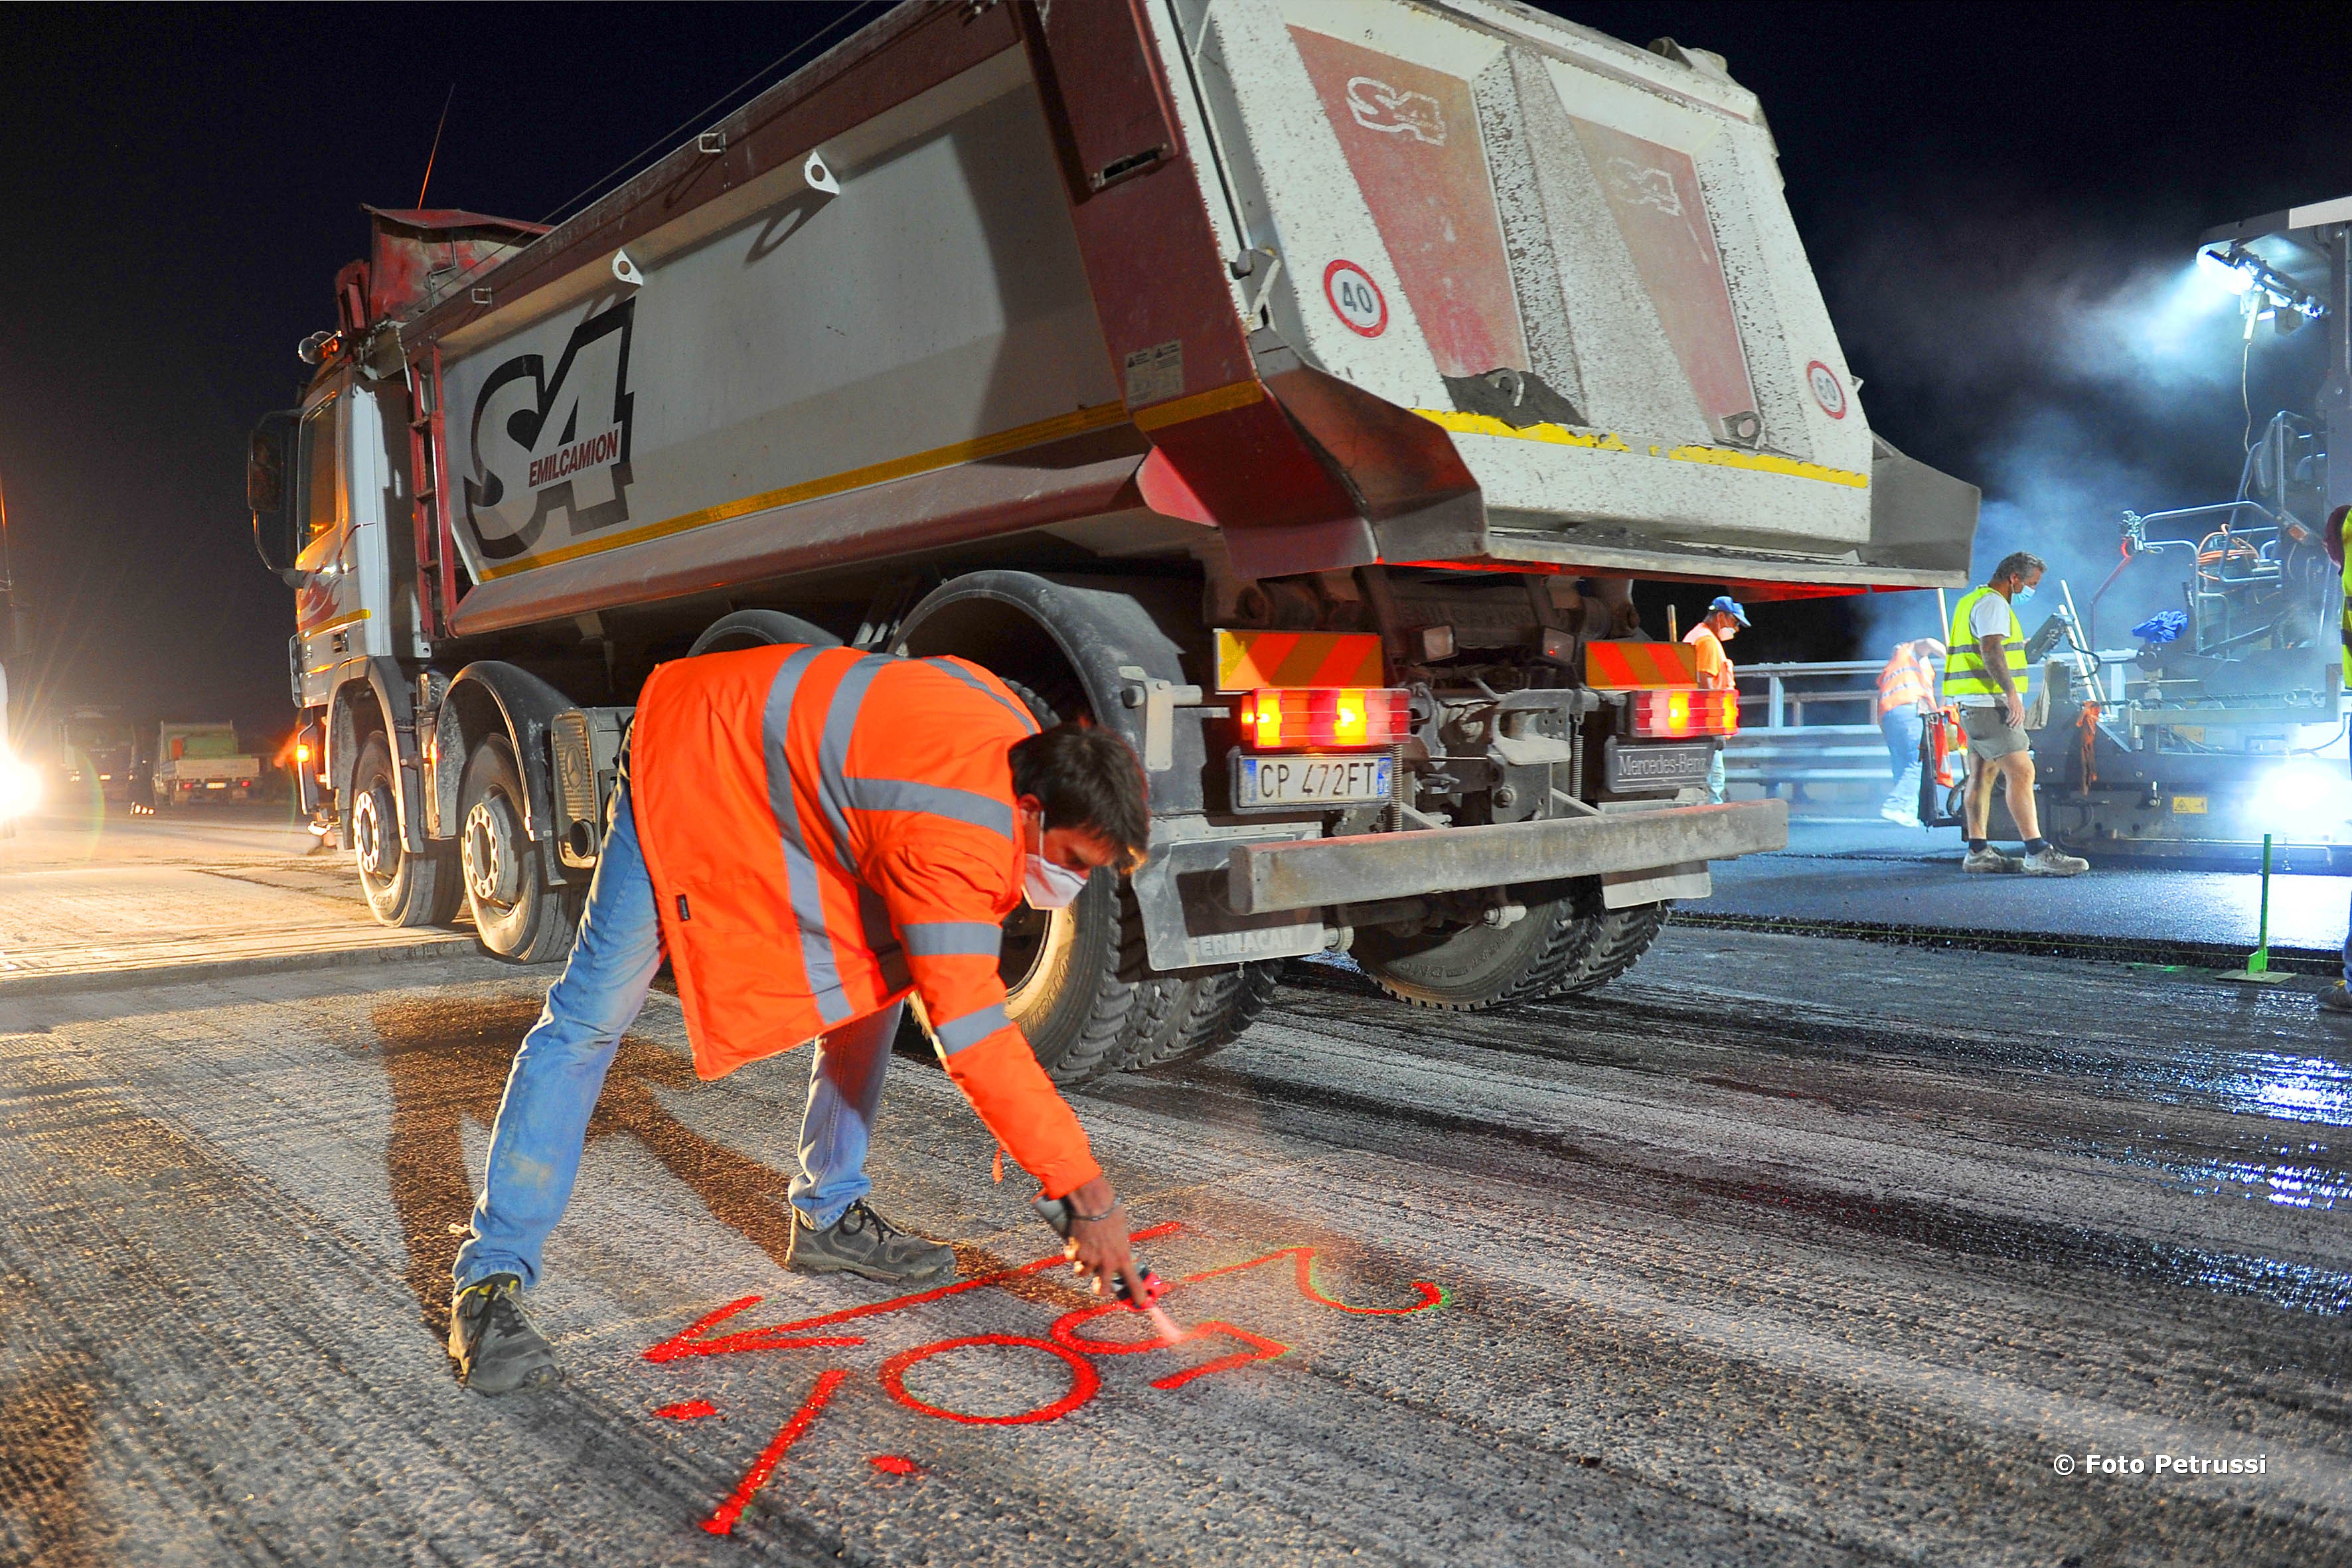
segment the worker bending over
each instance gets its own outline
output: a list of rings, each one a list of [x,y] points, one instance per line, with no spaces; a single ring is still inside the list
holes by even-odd
[[[1895,784],[1880,808],[1883,818],[1912,828],[1923,826],[1918,810],[1922,774],[1921,745],[1927,722],[1938,712],[1937,671],[1947,659],[1946,645],[1929,637],[1896,645],[1877,678],[1878,721],[1888,750]]]
[[[948,1073],[1003,1150],[1076,1213],[1069,1250],[1080,1272],[1140,1291],[1123,1215],[1078,1124],[1007,1016],[998,953],[1001,923],[1019,903],[1065,908],[1099,868],[1131,869],[1149,840],[1144,778],[1129,747],[1106,730],[1066,724],[1041,732],[1020,700],[984,669],[954,658],[910,659],[813,647],[773,647],[686,658],[656,668],[640,697],[574,951],[515,1058],[491,1139],[485,1188],[456,1261],[449,1351],[467,1385],[488,1394],[557,1381],[554,1353],[515,1300],[540,1279],[542,1247],[572,1192],[589,1119],[622,1035],[635,1016],[665,952],[670,957],[698,1075],[709,1079],[816,1037],[790,1200],[795,1215],[789,1267],[898,1283],[930,1280],[953,1269],[950,1247],[901,1232],[868,1206],[865,1157],[905,997],[916,994]]]
[[[1749,625],[1742,605],[1727,595],[1712,599],[1707,614],[1682,639],[1696,649],[1698,684],[1703,690],[1736,690],[1735,670],[1722,646]],[[1718,804],[1725,802],[1727,791],[1724,744],[1719,741],[1715,744],[1710,759],[1707,786],[1710,801]]]
[[[2031,599],[2046,567],[2043,562],[2027,552],[2015,552],[2001,559],[1987,584],[1962,596],[1953,609],[1945,692],[1958,707],[1971,763],[1966,800],[1968,845],[1962,868],[1969,872],[2022,872],[2042,876],[2074,876],[2089,868],[2085,860],[2064,854],[2040,835],[2034,794],[2036,772],[2025,731],[2023,687],[2027,669],[2022,634],[2013,605]],[[2008,807],[2024,839],[2022,858],[1994,851],[1987,841],[1991,794],[1996,776],[2003,780]]]

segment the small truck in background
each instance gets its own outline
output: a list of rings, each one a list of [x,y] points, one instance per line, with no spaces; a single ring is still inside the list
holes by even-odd
[[[1152,852],[1129,882],[1099,875],[1071,909],[1009,919],[1000,947],[1011,1015],[1063,1082],[1214,1049],[1257,1016],[1286,959],[1343,952],[1402,1003],[1476,1010],[1594,988],[1635,962],[1676,900],[1706,896],[1709,862],[1785,844],[1784,802],[1707,803],[1705,780],[1737,705],[1699,688],[1693,649],[1642,626],[1631,584],[1658,579],[1748,598],[1965,585],[1979,497],[1873,434],[1789,211],[1763,109],[1713,55],[1661,39],[1645,49],[1500,0],[908,0],[551,230],[458,210],[373,210],[372,251],[335,278],[336,322],[300,346],[313,372],[298,406],[264,416],[249,444],[248,489],[259,555],[297,594],[288,679],[317,765],[297,778],[387,924],[444,923],[464,904],[491,952],[536,963],[564,952],[595,866],[630,705],[657,662],[757,643],[844,644],[878,657],[963,657],[1013,682],[1043,721],[1087,716],[1131,742],[1151,786]]]
[[[241,801],[257,798],[263,767],[258,756],[241,751],[233,723],[220,722],[181,723],[166,721],[160,725],[152,773],[153,799],[159,808],[220,799]]]

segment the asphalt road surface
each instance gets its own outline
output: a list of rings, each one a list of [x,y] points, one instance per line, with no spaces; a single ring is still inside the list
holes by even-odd
[[[471,931],[385,929],[370,916],[348,856],[325,848],[283,805],[222,803],[135,817],[124,810],[58,810],[19,823],[0,837],[0,997],[36,984],[77,986],[151,978],[163,970],[236,963],[255,967],[395,958],[424,950],[471,949]]]
[[[1261,1026],[1217,1058],[1101,1084],[1076,1102],[1193,1339],[1169,1346],[1063,1285],[1017,1170],[992,1186],[991,1140],[929,1063],[897,1062],[872,1163],[884,1212],[959,1246],[961,1286],[905,1300],[880,1286],[786,1273],[783,1201],[807,1060],[797,1052],[707,1086],[692,1077],[674,1003],[657,995],[619,1057],[535,1307],[569,1370],[561,1390],[488,1402],[456,1385],[441,1349],[447,1274],[511,1051],[551,977],[470,959],[0,999],[0,1558],[47,1564],[272,1563],[2321,1563],[2351,1560],[2352,1036],[2313,1016],[2308,990],[2237,991],[2094,964],[1675,927],[1633,976],[1599,995],[1471,1019],[1406,1012],[1342,969],[1304,969]]]
[[[2257,943],[2263,914],[2260,877],[2240,865],[2173,866],[2121,857],[2095,857],[2090,873],[2067,879],[1963,874],[1958,868],[1964,847],[1958,829],[1906,829],[1882,821],[1792,816],[1789,848],[1715,866],[1713,898],[1690,907],[1704,917],[1750,917],[1829,929],[1860,927],[2039,935],[2060,952],[2129,949],[2145,957],[2183,946],[2246,952]],[[2292,950],[2315,973],[2346,944],[2347,886],[2345,877],[2298,871],[2272,877],[2267,911],[2267,938],[2274,950]]]

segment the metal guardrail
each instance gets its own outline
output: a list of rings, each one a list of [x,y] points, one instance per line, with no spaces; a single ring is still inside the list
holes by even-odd
[[[1876,719],[1876,678],[1884,664],[1874,659],[1752,665],[1736,669],[1743,726],[1728,743],[1725,757],[1727,783],[1756,784],[1773,795],[1780,784],[1884,784],[1891,782],[1886,750]],[[1826,709],[1842,718],[1858,706],[1863,722],[1808,722],[1808,709]]]

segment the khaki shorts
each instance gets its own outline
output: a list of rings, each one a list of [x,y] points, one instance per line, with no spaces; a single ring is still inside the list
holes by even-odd
[[[1968,737],[1968,751],[1972,757],[1990,762],[2030,750],[2025,730],[2010,724],[2004,707],[1962,706],[1959,710],[1962,726]]]

